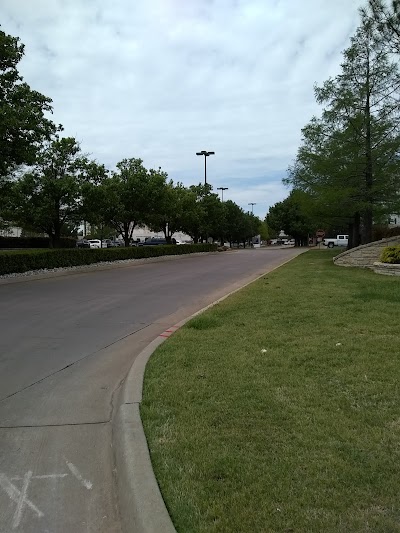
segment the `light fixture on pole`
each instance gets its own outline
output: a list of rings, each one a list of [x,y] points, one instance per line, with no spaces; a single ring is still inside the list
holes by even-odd
[[[253,206],[257,204],[255,203],[250,203],[247,205],[251,205],[252,209],[252,215],[253,213]]]
[[[217,190],[221,190],[222,199],[222,203],[224,200],[223,196],[224,192],[224,191],[228,190],[228,187],[218,187]]]
[[[196,152],[196,155],[200,156],[204,156],[204,161],[205,165],[204,170],[205,168],[205,186],[207,183],[207,176],[206,161],[208,156],[216,154],[214,153],[216,152],[203,150],[200,152]]]

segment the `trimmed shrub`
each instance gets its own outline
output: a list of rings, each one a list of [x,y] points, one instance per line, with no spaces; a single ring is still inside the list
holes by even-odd
[[[389,246],[384,248],[382,253],[381,256],[381,262],[386,263],[396,264],[400,264],[400,245],[397,245],[393,246]]]
[[[0,249],[42,248],[49,248],[50,244],[50,241],[48,237],[4,237],[0,236]],[[76,239],[68,237],[60,238],[59,248],[74,248],[76,245]]]
[[[90,249],[82,248],[66,249],[7,252],[0,253],[0,275],[12,273],[20,273],[33,270],[48,269],[93,264],[101,262],[110,262],[129,259],[135,259],[164,256],[169,255],[181,255],[202,252],[217,251],[217,246],[213,244],[193,244],[191,245],[172,245],[118,248]]]

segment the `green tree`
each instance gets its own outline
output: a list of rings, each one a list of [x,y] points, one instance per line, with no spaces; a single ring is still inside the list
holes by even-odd
[[[210,236],[214,236],[214,234],[220,234],[217,227],[217,218],[220,222],[222,213],[217,210],[216,203],[217,195],[211,193],[213,187],[209,184],[201,184],[189,186],[188,203],[188,211],[184,213],[182,230],[189,235],[190,235],[195,243],[202,239],[206,239]]]
[[[308,245],[308,234],[314,234],[316,229],[316,225],[306,208],[305,193],[295,190],[290,193],[289,197],[271,207],[267,216],[267,224],[278,233],[282,230],[288,235],[295,239],[296,245]]]
[[[36,156],[44,140],[49,140],[56,130],[56,126],[45,116],[46,112],[52,112],[51,99],[31,89],[18,72],[17,66],[24,54],[24,46],[17,37],[13,37],[0,30],[0,180],[8,175],[15,166],[24,164],[29,165],[34,164]]]
[[[267,223],[264,219],[264,221],[260,221],[259,228],[258,230],[262,241],[266,241],[270,239],[271,237],[269,228]]]
[[[117,169],[110,178],[106,178],[101,184],[104,202],[103,215],[104,223],[113,227],[118,233],[122,235],[126,246],[130,245],[134,228],[149,223],[158,211],[166,178],[166,174],[160,171],[148,170],[143,166],[143,161],[137,158],[123,159],[117,165]]]
[[[80,195],[80,186],[85,172],[84,167],[84,160],[80,156],[80,147],[74,138],[64,138],[50,142],[41,150],[37,157],[37,161],[30,171],[23,174],[13,185],[11,206],[8,217],[21,227],[49,234],[51,248],[58,246],[64,228],[73,226],[74,227],[79,223],[81,214]]]
[[[230,243],[231,247],[235,242],[238,243],[242,241],[245,230],[245,214],[242,208],[239,207],[236,203],[231,200],[227,200],[223,205],[224,211],[224,225],[223,230],[224,238]]]
[[[171,242],[172,235],[179,231],[183,231],[184,228],[191,215],[193,215],[196,208],[196,200],[194,194],[180,183],[174,184],[171,179],[170,181],[163,183],[159,189],[157,203],[155,207],[157,209],[147,217],[147,224],[150,229],[157,232],[162,231],[164,234],[167,242]]]
[[[104,165],[99,165],[94,162],[85,161],[87,171],[81,186],[81,201],[80,216],[84,223],[88,222],[91,226],[90,235],[94,238],[100,238],[101,240],[114,232],[114,227],[110,233],[108,223],[108,215],[113,207],[112,200],[107,183],[107,179],[110,175]]]
[[[376,35],[376,29],[371,20],[364,19],[352,40],[351,46],[345,51],[341,74],[316,88],[317,102],[325,105],[321,119],[314,118],[303,131],[303,140],[295,164],[291,167],[287,181],[290,185],[308,192],[332,216],[348,218],[354,230],[353,245],[372,241],[372,227],[374,219],[378,219],[386,213],[395,212],[399,203],[399,184],[398,157],[400,148],[399,125],[400,118],[397,100],[400,81],[397,65],[391,59],[381,40]]]
[[[203,196],[200,203],[201,209],[200,233],[203,240],[207,240],[211,237],[214,241],[221,238],[221,228],[223,227],[224,219],[224,214],[223,205],[218,195],[211,192]]]
[[[373,20],[375,26],[380,35],[382,42],[392,51],[396,53],[400,53],[400,2],[397,0],[392,0],[388,3],[382,0],[369,0],[367,8],[362,9],[361,12],[364,20]]]

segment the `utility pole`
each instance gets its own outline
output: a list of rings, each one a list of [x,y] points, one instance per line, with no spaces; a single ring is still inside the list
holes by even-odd
[[[224,199],[223,197],[224,191],[228,190],[230,188],[226,187],[218,187],[217,190],[221,190],[222,202],[223,204]]]
[[[207,172],[206,161],[208,156],[216,154],[214,153],[216,152],[203,150],[200,152],[196,152],[196,155],[199,156],[204,156],[204,183],[206,186],[207,182]]]
[[[251,205],[252,213],[253,215],[253,206],[257,204],[255,203],[250,203],[247,205]]]

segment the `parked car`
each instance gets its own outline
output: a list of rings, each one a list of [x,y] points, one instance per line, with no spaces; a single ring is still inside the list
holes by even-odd
[[[295,244],[295,240],[293,239],[292,239],[285,241],[283,244],[286,246],[294,246]]]
[[[101,240],[99,239],[89,239],[88,242],[90,246],[90,248],[96,248],[100,249],[102,247],[101,244]]]
[[[90,248],[90,243],[85,239],[81,239],[76,242],[76,247],[81,248]]]
[[[103,243],[103,248],[108,248],[121,246],[122,245],[118,242],[120,241],[115,241],[111,239],[105,239],[101,242]]]
[[[327,238],[323,239],[323,245],[327,246],[328,248],[332,248],[335,246],[342,246],[347,247],[348,245],[348,235],[337,235],[336,238]]]
[[[151,246],[158,245],[168,245],[167,239],[154,237],[152,238],[147,240],[143,242],[139,242],[138,241],[137,246],[144,246],[153,245]],[[171,240],[171,244],[176,244],[176,241],[173,237]]]

